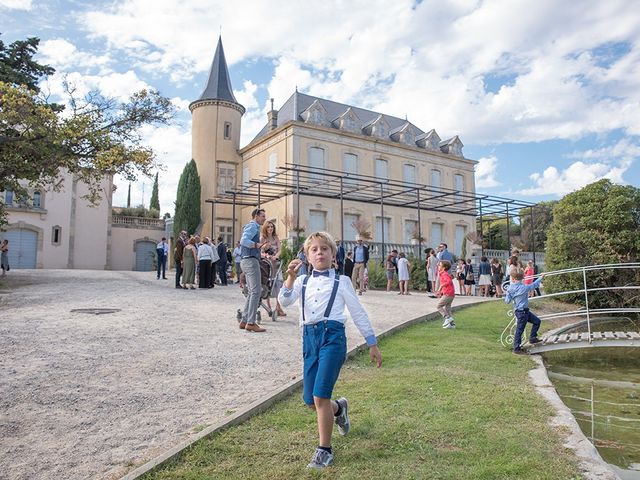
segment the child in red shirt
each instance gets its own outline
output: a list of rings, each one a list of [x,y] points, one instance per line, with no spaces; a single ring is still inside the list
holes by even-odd
[[[446,260],[441,260],[438,265],[438,274],[440,286],[436,294],[436,295],[441,297],[437,305],[437,309],[441,314],[444,320],[442,328],[451,329],[455,328],[454,320],[451,314],[451,305],[455,296],[455,292],[452,278],[448,272],[451,267],[451,263]]]

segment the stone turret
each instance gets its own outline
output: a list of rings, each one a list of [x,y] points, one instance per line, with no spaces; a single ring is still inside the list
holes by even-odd
[[[231,219],[230,207],[222,205],[217,206],[213,218],[211,204],[205,201],[223,193],[223,188],[237,185],[241,159],[238,153],[240,138],[241,118],[245,111],[244,107],[238,103],[233,93],[222,42],[219,38],[206,86],[199,98],[189,105],[192,116],[192,157],[196,163],[201,181],[201,197],[202,235],[218,237],[220,219]]]

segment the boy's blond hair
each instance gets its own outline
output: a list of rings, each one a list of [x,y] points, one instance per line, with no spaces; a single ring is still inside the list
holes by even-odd
[[[308,255],[308,249],[310,248],[311,242],[315,240],[319,240],[325,243],[330,247],[332,252],[332,256],[335,258],[337,250],[336,244],[333,238],[329,233],[322,231],[318,231],[310,234],[306,239],[303,246],[305,255]]]
[[[517,270],[511,274],[511,278],[514,280],[519,281],[523,280],[524,276],[524,274],[521,270]]]

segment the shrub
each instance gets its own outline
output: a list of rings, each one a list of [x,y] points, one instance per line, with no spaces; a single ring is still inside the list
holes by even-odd
[[[555,270],[599,264],[637,262],[640,256],[640,189],[632,186],[616,185],[605,179],[589,185],[566,196],[558,202],[553,211],[553,221],[547,233],[546,270]],[[606,287],[640,283],[640,273],[632,270],[610,270],[612,271],[588,272],[587,277],[588,287]],[[632,290],[623,291],[617,290],[590,293],[589,301],[590,307],[621,306],[632,304],[637,293]],[[579,290],[583,288],[583,280],[582,273],[568,275],[552,276],[545,280],[545,287],[548,292]],[[584,305],[584,294],[577,294],[565,297],[568,301]]]
[[[423,291],[427,290],[427,285],[425,265],[426,261],[423,261],[416,258],[412,258],[409,260],[411,265],[410,272],[410,281],[409,286],[411,289]]]
[[[368,268],[369,288],[376,289],[386,289],[387,280],[386,277],[386,271],[383,265],[378,262],[372,259],[368,264]]]

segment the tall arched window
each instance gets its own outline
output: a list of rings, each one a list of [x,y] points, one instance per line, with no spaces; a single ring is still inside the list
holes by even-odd
[[[35,191],[33,194],[32,200],[32,204],[34,208],[40,208],[41,206],[41,194],[39,191]]]
[[[323,177],[321,170],[325,168],[324,149],[317,147],[310,147],[309,152],[309,167],[313,170],[319,169],[319,173],[313,173],[309,176],[314,180],[321,180]]]

